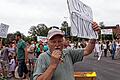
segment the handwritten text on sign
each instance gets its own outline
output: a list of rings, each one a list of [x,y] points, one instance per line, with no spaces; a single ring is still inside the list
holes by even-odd
[[[1,23],[0,28],[0,37],[5,38],[7,38],[7,34],[9,26],[5,24]]]
[[[71,22],[71,32],[72,36],[76,36],[84,38],[88,38],[91,39],[92,38],[97,39],[98,38],[98,34],[92,29],[92,25],[93,19],[92,9],[80,1],[78,0],[69,0],[67,1],[70,14]]]

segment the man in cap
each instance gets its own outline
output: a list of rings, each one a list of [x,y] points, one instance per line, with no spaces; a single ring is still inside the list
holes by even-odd
[[[64,47],[64,42],[63,38],[64,36],[61,30],[54,28],[52,28],[48,33],[48,42],[49,50],[41,54],[40,55],[36,62],[33,76],[33,80],[75,80],[74,77],[73,72],[74,74],[73,64],[79,61],[82,61],[83,57],[90,54],[94,48],[95,44],[95,41],[97,40],[91,39],[89,42],[87,46],[83,49],[63,49]],[[97,24],[98,23],[93,22],[92,26],[95,31],[99,31],[100,30]]]
[[[24,40],[23,40],[20,32],[17,32],[16,36],[17,46],[17,53],[18,67],[18,72],[20,79],[21,80],[23,80],[23,76],[24,72],[26,75],[25,76],[27,75],[28,71],[26,64],[26,62],[28,59],[28,57],[26,56],[28,56],[26,44]],[[26,77],[24,77],[24,78],[25,78]]]

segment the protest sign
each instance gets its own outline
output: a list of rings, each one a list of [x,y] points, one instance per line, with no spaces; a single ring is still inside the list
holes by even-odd
[[[79,0],[67,0],[69,12],[70,13],[71,25],[71,32],[72,36],[75,36],[83,38],[96,39],[98,39],[98,35],[97,32],[95,32],[92,28],[93,16],[92,9],[90,7],[83,3]]]
[[[9,26],[10,25],[8,25],[1,23],[0,28],[0,37],[5,38],[7,38],[7,34]]]

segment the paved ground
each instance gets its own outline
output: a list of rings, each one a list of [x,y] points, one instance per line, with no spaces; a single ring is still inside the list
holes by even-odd
[[[120,80],[120,59],[114,60],[110,59],[112,58],[108,56],[109,57],[102,57],[100,61],[97,60],[97,57],[93,57],[93,53],[92,55],[85,57],[82,62],[80,62],[76,63],[74,67],[75,71],[88,72],[95,71],[97,74],[97,80]],[[6,79],[9,80],[18,80],[13,78],[12,78],[10,79]]]
[[[107,57],[106,59],[106,57],[102,57],[100,61],[97,60],[97,57],[93,57],[93,55],[91,55],[85,58],[84,59],[82,62],[79,62],[75,64],[75,71],[83,71],[84,72],[89,71],[93,71],[97,72],[97,80],[120,80],[120,59],[115,60],[111,60],[111,57]]]

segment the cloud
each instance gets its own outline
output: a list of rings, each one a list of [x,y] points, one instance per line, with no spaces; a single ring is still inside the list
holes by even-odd
[[[63,17],[68,17],[67,19],[69,22],[69,14],[67,4],[67,0],[0,0],[0,21],[1,23],[5,23],[9,25],[10,25],[9,32],[14,32],[18,30],[19,30],[23,33],[27,34],[28,30],[29,30],[30,26],[40,24],[38,23],[43,23],[47,25],[48,27],[51,26],[55,25],[57,26],[61,26],[61,23],[65,20],[67,20]],[[120,1],[118,0],[84,0],[80,0],[82,1],[86,4],[92,8],[94,16],[94,20],[98,22],[103,21],[107,25],[114,25],[119,24],[119,22],[120,14],[119,16],[120,10],[119,5]]]
[[[119,19],[117,18],[120,18],[120,14],[119,16],[120,10],[120,4],[119,6],[120,1],[118,0],[91,0],[93,1],[89,0],[82,0],[83,2],[87,4],[92,8],[94,15],[94,19],[99,22],[102,21],[104,21],[105,25],[115,25],[120,23]]]

